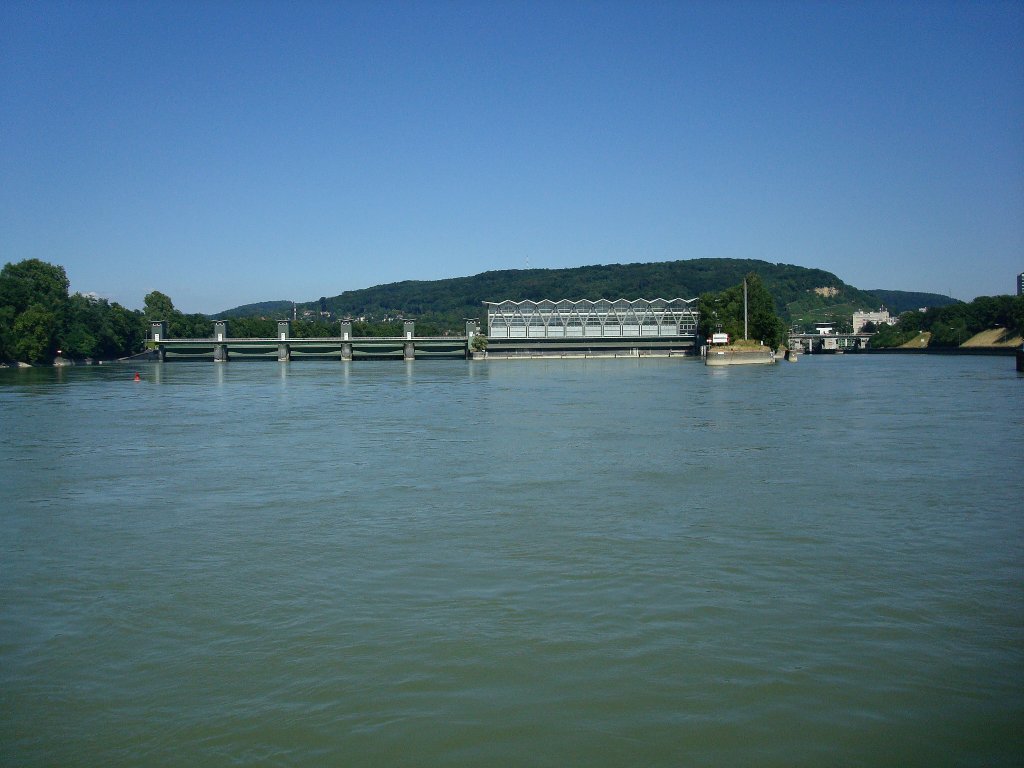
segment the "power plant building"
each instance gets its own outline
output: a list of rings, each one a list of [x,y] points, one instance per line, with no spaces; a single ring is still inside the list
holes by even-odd
[[[560,300],[483,302],[487,308],[487,335],[489,339],[558,339],[672,337],[695,337],[699,316],[696,306],[697,299],[577,300]]]

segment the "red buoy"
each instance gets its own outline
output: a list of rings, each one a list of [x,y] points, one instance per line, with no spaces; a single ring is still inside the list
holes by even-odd
[[[134,381],[138,382],[141,381],[141,378],[139,373],[137,371],[134,376]]]

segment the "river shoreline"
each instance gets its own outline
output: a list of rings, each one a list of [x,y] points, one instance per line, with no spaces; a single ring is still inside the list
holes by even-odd
[[[889,354],[926,355],[947,355],[954,356],[961,355],[1004,356],[1014,356],[1018,351],[1017,347],[961,347],[948,348],[931,348],[927,347],[921,348],[909,348],[901,347],[876,349],[872,348],[847,352],[847,354]]]

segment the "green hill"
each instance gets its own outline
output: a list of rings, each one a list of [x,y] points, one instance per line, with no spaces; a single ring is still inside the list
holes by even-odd
[[[260,317],[283,318],[291,315],[293,302],[289,300],[276,300],[243,305],[214,315],[215,319],[227,319],[241,317]]]
[[[461,330],[464,318],[481,318],[484,301],[557,299],[694,298],[705,292],[723,290],[740,282],[747,273],[756,272],[775,300],[778,313],[788,322],[801,317],[829,319],[829,313],[845,313],[847,323],[852,309],[869,309],[881,304],[879,297],[850,286],[828,271],[748,259],[698,259],[666,262],[585,266],[574,268],[488,271],[474,276],[433,281],[405,281],[345,292],[339,295],[297,305],[300,315],[305,309],[317,313],[325,309],[335,317],[364,318],[368,321],[381,321],[384,317],[407,316],[442,330]],[[288,316],[292,307],[290,302],[264,302],[221,312],[217,317],[266,316]]]
[[[885,306],[894,316],[907,311],[916,310],[924,308],[941,307],[959,303],[957,299],[939,294],[929,293],[873,289],[867,292],[879,298],[881,306]]]

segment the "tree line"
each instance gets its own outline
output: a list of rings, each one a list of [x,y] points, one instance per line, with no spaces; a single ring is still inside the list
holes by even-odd
[[[7,263],[0,272],[0,360],[15,360],[30,363],[51,362],[58,350],[72,357],[114,358],[129,355],[142,349],[146,336],[146,328],[142,313],[102,299],[77,293],[68,295],[69,281],[63,267],[50,264],[37,259],[30,259],[14,264]]]
[[[33,258],[16,263],[7,263],[0,272],[0,360],[17,361],[34,364],[51,362],[57,355],[72,359],[113,359],[130,356],[144,350],[151,320],[166,320],[172,335],[205,338],[211,335],[211,321],[203,314],[185,314],[175,309],[170,298],[157,290],[145,296],[145,310],[130,310],[115,302],[79,293],[69,294],[70,282],[63,267]]]
[[[922,332],[930,333],[929,346],[942,347],[955,347],[980,332],[996,328],[1005,328],[1010,335],[1024,335],[1024,296],[980,296],[971,302],[902,313],[894,325],[883,325],[877,328],[877,333],[871,340],[871,347],[882,348],[899,346],[918,336]]]
[[[72,359],[117,359],[144,351],[152,320],[168,323],[168,335],[173,338],[211,338],[213,321],[205,314],[186,314],[175,308],[172,299],[161,291],[153,291],[145,296],[143,310],[130,310],[115,302],[79,293],[69,294],[70,282],[63,267],[35,259],[7,263],[0,272],[0,361],[18,361],[35,364],[52,362],[57,355]],[[231,319],[229,330],[232,337],[271,338],[277,336],[276,319],[243,317]],[[316,318],[293,321],[290,333],[297,338],[333,337],[340,334],[338,323]],[[353,321],[353,336],[401,336],[401,321],[375,322]],[[417,320],[417,335],[443,335],[445,329],[430,320]]]

